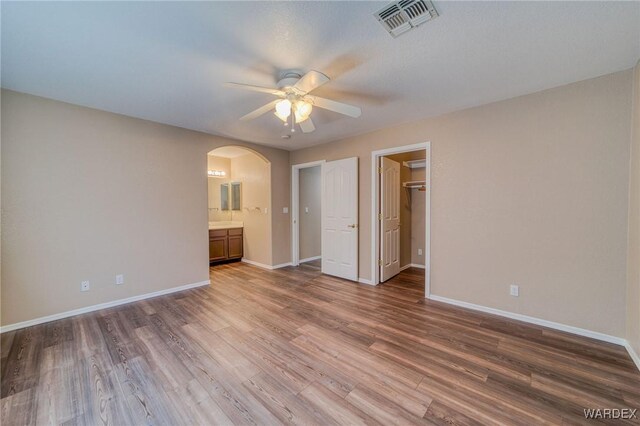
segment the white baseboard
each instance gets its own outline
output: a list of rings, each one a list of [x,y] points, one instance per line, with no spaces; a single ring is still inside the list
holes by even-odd
[[[633,361],[638,369],[639,371],[640,369],[640,355],[637,353],[635,351],[631,345],[627,340],[624,345]]]
[[[554,329],[615,344],[621,345],[626,347],[628,343],[625,339],[619,337],[613,336],[598,332],[567,325],[546,320],[521,314],[501,310],[443,297],[435,295],[430,295],[429,299],[482,312],[496,315]]]
[[[372,286],[374,285],[372,281],[367,279],[362,278],[358,278],[358,282],[363,284],[372,285]]]
[[[303,263],[315,260],[321,259],[321,256],[313,256],[315,257],[311,257],[299,260],[299,263]]]
[[[400,268],[400,271],[403,271],[411,267],[421,269],[425,269],[425,265],[410,263]]]
[[[243,258],[242,257],[241,261],[248,264],[259,267],[264,269],[273,270],[281,268],[292,265],[291,262],[275,265],[270,265],[264,264]]]
[[[269,270],[273,269],[272,266],[264,264],[250,260],[246,259],[247,258],[242,258],[241,261],[248,264],[259,267],[265,269],[269,269]]]
[[[211,284],[209,280],[199,282],[176,287],[117,300],[103,303],[47,316],[8,325],[0,327],[0,333],[11,331],[44,323],[66,318],[95,311],[156,297],[185,290],[203,286]]]

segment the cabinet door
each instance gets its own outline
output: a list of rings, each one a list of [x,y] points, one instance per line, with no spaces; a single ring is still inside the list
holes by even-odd
[[[228,249],[227,244],[227,237],[222,237],[220,238],[210,238],[209,247],[210,257],[210,261],[215,261],[228,259],[227,258]]]
[[[228,238],[228,258],[241,258],[243,255],[243,235],[231,236],[231,234]]]
[[[209,238],[211,239],[225,237],[227,236],[227,230],[225,229],[221,229],[217,230],[209,230]]]

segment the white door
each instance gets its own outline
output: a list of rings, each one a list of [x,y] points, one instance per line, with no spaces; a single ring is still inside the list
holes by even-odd
[[[341,160],[326,162],[322,169],[323,180],[322,211],[322,273],[357,281],[358,277],[358,159],[355,157]]]
[[[400,185],[400,164],[382,156],[381,161],[380,186],[381,190],[380,207],[381,211],[380,220],[380,230],[381,240],[380,244],[381,268],[380,274],[381,282],[385,281],[396,275],[400,272]]]

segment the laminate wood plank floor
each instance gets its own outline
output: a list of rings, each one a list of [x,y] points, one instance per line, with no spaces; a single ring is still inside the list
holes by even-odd
[[[640,408],[640,374],[622,347],[423,299],[424,272],[412,267],[383,285],[373,287],[321,275],[318,261],[269,272],[240,262],[211,267],[211,285],[6,333],[1,335],[1,425],[50,424],[118,425],[139,424],[195,425],[200,424],[319,424],[586,424],[583,408]]]

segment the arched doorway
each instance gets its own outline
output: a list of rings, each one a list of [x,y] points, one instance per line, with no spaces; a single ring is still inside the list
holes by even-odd
[[[240,260],[260,266],[267,266],[271,264],[272,255],[271,214],[271,163],[262,155],[251,149],[239,146],[225,146],[212,150],[207,155],[209,244],[210,266]]]

